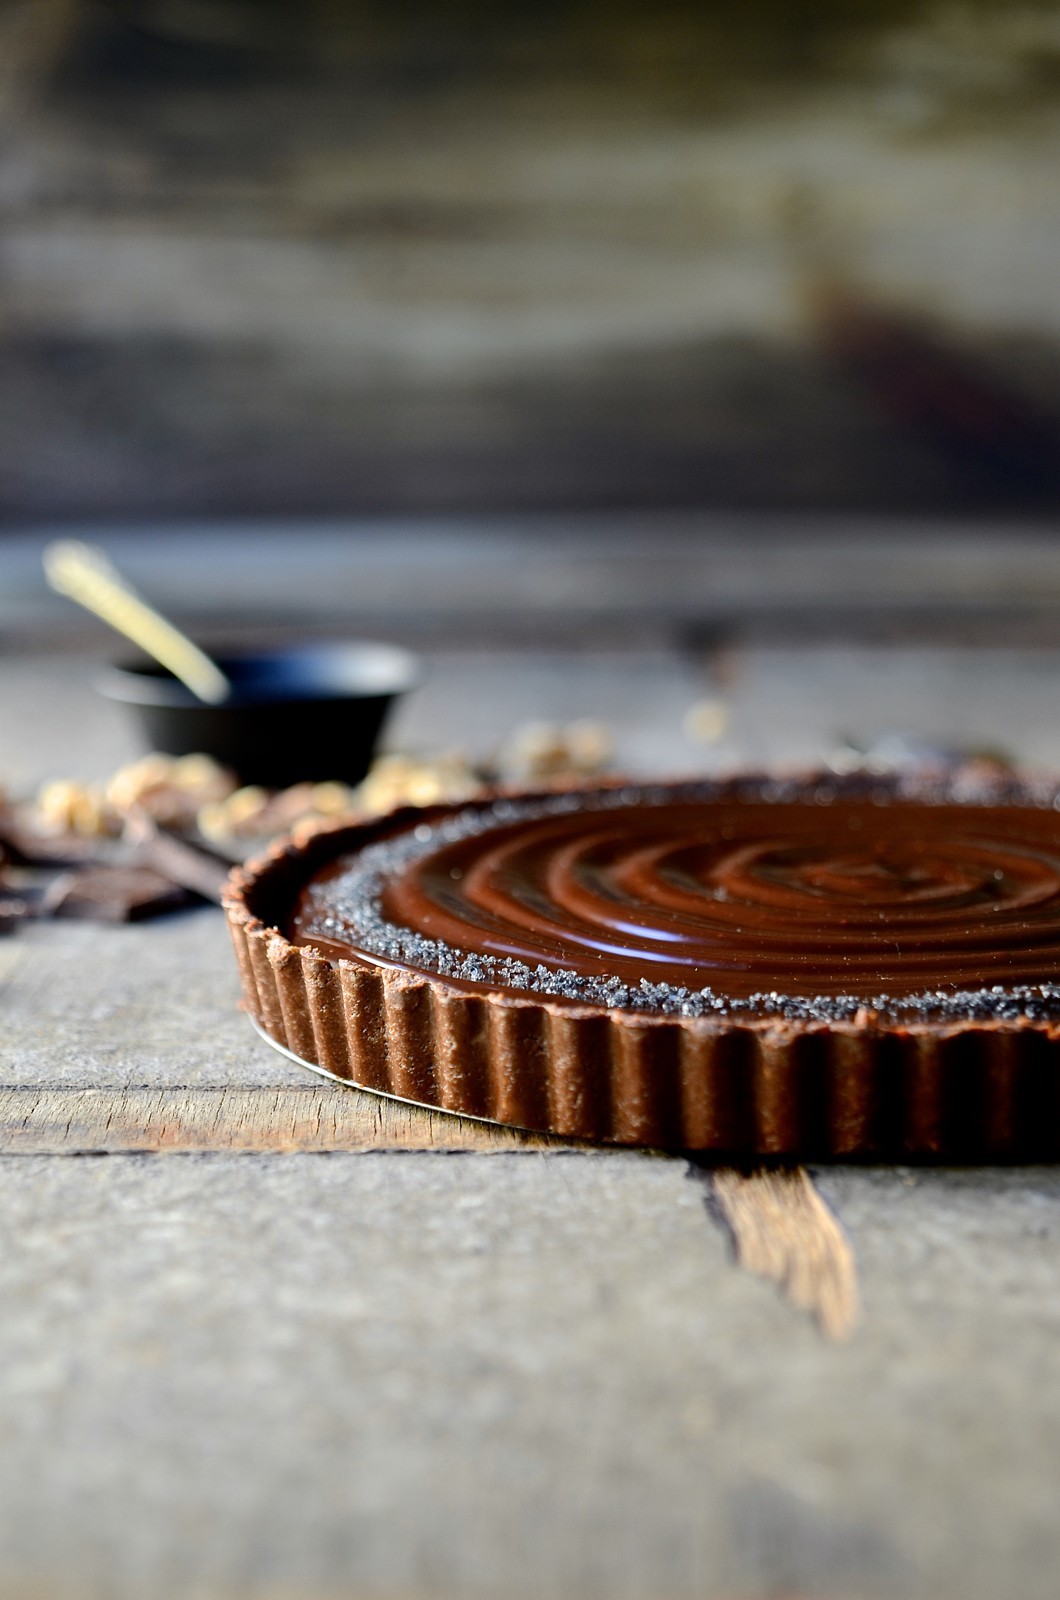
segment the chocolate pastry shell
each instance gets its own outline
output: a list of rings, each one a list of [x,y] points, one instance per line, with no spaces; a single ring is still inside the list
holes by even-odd
[[[223,903],[241,974],[245,1009],[276,1044],[351,1085],[445,1111],[574,1139],[736,1157],[925,1160],[1041,1160],[1060,1156],[1060,1017],[892,1019],[866,1006],[849,1019],[827,1021],[744,1015],[676,1016],[607,1009],[514,990],[459,985],[429,972],[378,965],[357,955],[335,961],[288,939],[282,931],[306,882],[326,865],[413,821],[432,820],[460,807],[413,808],[280,843],[230,877]],[[828,780],[851,794],[864,793],[863,780]],[[988,801],[1012,802],[1011,790]],[[535,800],[555,789],[520,795]]]

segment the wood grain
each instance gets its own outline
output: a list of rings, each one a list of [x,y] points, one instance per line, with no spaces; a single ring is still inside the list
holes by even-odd
[[[777,1282],[793,1305],[812,1313],[826,1338],[840,1340],[849,1336],[861,1315],[854,1251],[839,1221],[824,1202],[805,1169],[760,1170],[745,1174],[721,1167],[712,1173],[712,1187],[733,1237],[737,1262],[747,1270]]]
[[[0,1088],[0,1154],[94,1154],[132,1152],[462,1151],[493,1152],[563,1148],[565,1142],[407,1105],[352,1090],[313,1084],[302,1087],[127,1088]]]

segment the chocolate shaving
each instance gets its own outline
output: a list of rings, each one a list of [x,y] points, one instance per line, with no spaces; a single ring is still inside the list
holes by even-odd
[[[16,891],[0,886],[0,934],[13,932],[18,923],[33,914],[32,902],[25,896]]]
[[[231,869],[231,863],[206,849],[192,844],[159,826],[157,822],[144,812],[137,811],[129,815],[123,838],[131,847],[136,864],[153,869],[171,882],[213,903],[220,903],[224,885]]]
[[[185,905],[189,902],[189,892],[151,868],[140,866],[90,866],[61,875],[48,887],[41,904],[41,914],[113,923],[140,921]]]
[[[218,904],[231,863],[163,829],[152,817],[138,810],[129,817],[123,839],[92,837],[67,832],[52,833],[35,826],[23,807],[6,806],[0,812],[0,857],[15,868],[15,877],[39,878],[48,869],[67,869],[44,886],[0,881],[0,932],[12,932],[18,922],[32,915],[76,917],[107,922],[136,921],[187,905],[193,896]]]
[[[4,866],[0,871],[0,934],[13,932],[18,923],[37,914],[43,891],[35,879],[36,875],[23,869]]]
[[[75,866],[92,861],[99,855],[101,842],[99,838],[68,832],[51,832],[34,825],[25,814],[25,807],[4,806],[0,811],[0,852],[11,863],[21,866],[49,866],[60,867]]]

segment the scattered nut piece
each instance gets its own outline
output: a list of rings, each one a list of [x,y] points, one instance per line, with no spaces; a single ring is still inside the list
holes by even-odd
[[[196,826],[200,835],[210,843],[224,848],[231,842],[233,835],[225,802],[210,802],[199,809],[196,818]]]
[[[712,698],[706,698],[691,705],[683,718],[683,732],[688,739],[704,744],[716,744],[725,735],[729,720],[728,710],[723,701]]]
[[[99,789],[67,780],[55,780],[44,785],[37,795],[36,810],[40,828],[51,833],[74,833],[85,836],[101,836],[111,831],[103,795]]]
[[[346,785],[338,782],[321,783],[303,782],[273,793],[257,787],[239,789],[222,800],[210,801],[198,810],[196,822],[199,833],[210,842],[228,848],[240,841],[259,840],[291,830],[298,824],[315,820],[330,822],[355,808],[353,791]]]
[[[353,791],[344,783],[334,781],[315,784],[312,792],[312,810],[323,817],[341,816],[348,813],[354,808]]]
[[[518,727],[502,746],[497,758],[497,769],[506,781],[586,775],[601,771],[612,757],[612,742],[609,730],[600,722],[583,719],[564,725],[530,721]]]
[[[401,804],[429,805],[441,801],[458,801],[469,797],[481,787],[481,779],[461,752],[449,752],[427,759],[419,759],[404,755],[392,754],[380,757],[353,795],[355,810],[376,816]]]
[[[565,733],[568,750],[576,772],[588,774],[603,771],[611,762],[614,755],[614,745],[610,729],[602,722],[592,719],[579,719],[567,725]]]
[[[198,803],[224,800],[238,788],[234,775],[206,754],[190,754],[176,760],[173,766],[172,781],[179,788],[195,798]]]
[[[235,831],[249,827],[256,821],[268,802],[268,793],[264,788],[257,786],[243,786],[222,802],[231,825]]]
[[[173,759],[158,753],[154,753],[118,769],[107,783],[105,792],[108,803],[119,812],[141,805],[148,796],[171,782],[174,764]]]
[[[377,815],[403,804],[424,805],[467,800],[481,789],[484,777],[461,751],[450,751],[424,757],[393,753],[381,756],[357,788],[338,781],[300,783],[274,793],[255,785],[238,787],[234,776],[203,753],[176,758],[155,752],[118,769],[101,789],[62,779],[44,786],[36,801],[36,826],[52,834],[117,835],[145,819],[163,829],[191,830],[229,856],[244,853],[249,846],[290,830],[305,838],[350,814]],[[585,719],[562,727],[531,723],[515,732],[498,771],[501,777],[551,777],[596,772],[606,765],[611,755],[611,737],[603,724]]]
[[[108,782],[105,792],[108,805],[118,817],[124,817],[133,809],[145,812],[162,824],[180,827],[190,826],[199,807],[206,803],[225,799],[236,788],[236,780],[207,755],[195,754],[179,758],[153,753],[119,769]]]

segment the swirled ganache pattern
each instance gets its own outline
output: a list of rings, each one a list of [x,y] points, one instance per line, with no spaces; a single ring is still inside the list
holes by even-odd
[[[451,981],[641,1012],[688,1015],[744,1014],[834,1020],[869,1009],[895,1015],[1006,1018],[1060,1016],[1060,820],[1051,792],[970,804],[943,790],[910,795],[899,786],[693,784],[614,789],[472,805],[405,827],[322,870],[305,887],[288,930],[293,939],[332,958],[352,954],[445,977]]]

